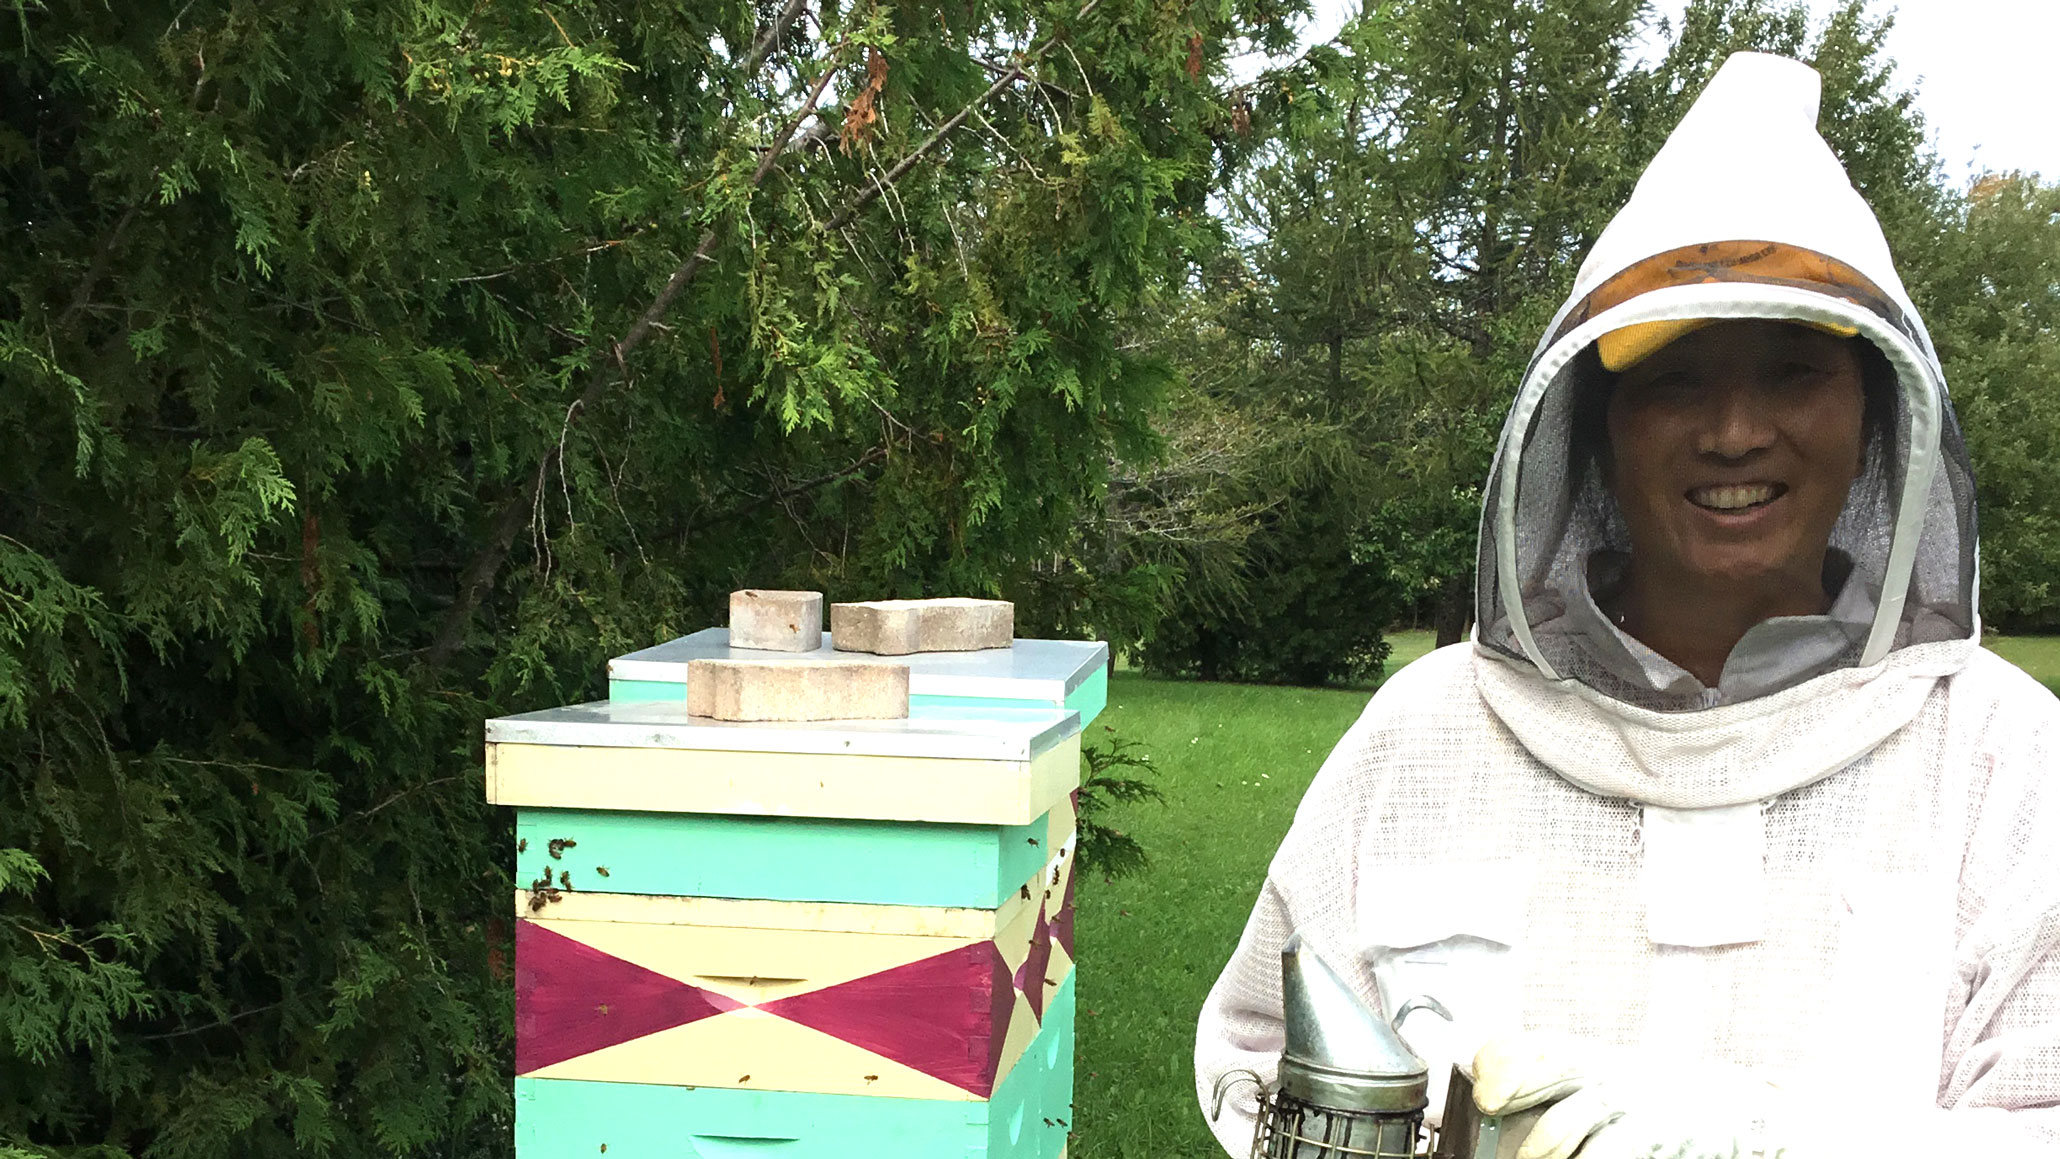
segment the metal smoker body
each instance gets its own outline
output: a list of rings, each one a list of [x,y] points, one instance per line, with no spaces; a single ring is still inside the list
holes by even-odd
[[[1289,938],[1282,951],[1285,1044],[1272,1088],[1250,1070],[1229,1071],[1215,1083],[1213,1117],[1220,1114],[1229,1086],[1244,1078],[1259,1087],[1259,1106],[1251,1159],[1510,1159],[1544,1106],[1506,1117],[1482,1116],[1472,1104],[1470,1075],[1454,1068],[1441,1129],[1433,1136],[1422,1124],[1428,1104],[1428,1064],[1410,1050],[1396,1029],[1409,1013],[1426,1008],[1450,1020],[1451,1014],[1433,997],[1417,997],[1404,1002],[1391,1020],[1365,1004],[1297,933]]]
[[[1282,948],[1285,1045],[1272,1089],[1250,1071],[1230,1071],[1215,1084],[1216,1113],[1230,1084],[1245,1077],[1261,1087],[1252,1159],[1415,1159],[1425,1153],[1419,1143],[1428,1101],[1428,1066],[1407,1047],[1388,1018],[1366,1006],[1297,933]],[[1403,1004],[1394,1021],[1416,1009],[1427,1008],[1451,1017],[1434,999],[1418,998]]]

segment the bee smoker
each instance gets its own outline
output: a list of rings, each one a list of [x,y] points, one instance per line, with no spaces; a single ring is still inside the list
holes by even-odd
[[[1551,1103],[1543,1103],[1525,1110],[1498,1116],[1483,1115],[1477,1108],[1472,1097],[1473,1083],[1470,1075],[1455,1065],[1450,1079],[1443,1118],[1429,1159],[1515,1159],[1526,1136]]]
[[[1242,1080],[1257,1085],[1259,1107],[1250,1159],[1511,1159],[1542,1107],[1509,1117],[1483,1116],[1472,1105],[1470,1076],[1455,1067],[1440,1131],[1432,1132],[1423,1125],[1428,1101],[1428,1064],[1406,1045],[1396,1028],[1410,1012],[1426,1008],[1449,1020],[1453,1016],[1433,997],[1414,997],[1401,1005],[1392,1020],[1366,1006],[1297,933],[1282,948],[1285,1044],[1272,1086],[1249,1070],[1230,1070],[1215,1083],[1212,1118],[1219,1116],[1229,1087]]]
[[[1388,1019],[1368,1008],[1297,933],[1282,948],[1285,1045],[1271,1089],[1251,1071],[1229,1071],[1215,1084],[1215,1111],[1218,1115],[1228,1086],[1242,1078],[1259,1085],[1259,1108],[1251,1159],[1420,1159],[1424,1115],[1428,1102],[1428,1065],[1407,1047]],[[1405,1003],[1394,1021],[1421,1007],[1451,1018],[1434,999],[1417,998]]]

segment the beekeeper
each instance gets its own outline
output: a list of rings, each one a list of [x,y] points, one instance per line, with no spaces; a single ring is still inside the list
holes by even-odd
[[[1898,277],[1877,222],[1816,130],[1819,77],[1796,61],[1742,53],[1723,65],[1588,256],[1515,397],[1485,495],[1474,643],[1437,650],[1389,680],[1321,768],[1269,870],[1247,928],[1200,1016],[1197,1093],[1238,1067],[1269,1075],[1282,1044],[1278,949],[1298,929],[1370,1000],[1436,996],[1456,1019],[1414,1014],[1401,1030],[1431,1065],[1433,1115],[1452,1063],[1474,1067],[1477,1101],[1491,1113],[1558,1098],[1525,1144],[1525,1156],[1688,1154],[1817,1156],[2060,1155],[2060,702],[1979,644],[1973,480],[1931,342]],[[1255,1103],[1248,1083],[1213,1127],[1232,1155],[1250,1151]]]

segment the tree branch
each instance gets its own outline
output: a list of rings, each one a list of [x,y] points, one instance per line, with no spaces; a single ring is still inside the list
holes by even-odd
[[[162,170],[160,165],[145,180],[146,190],[133,201],[96,251],[69,304],[51,329],[61,329],[80,312],[89,306],[93,292],[106,271],[114,252],[148,197],[148,187],[156,182]]]
[[[521,490],[505,500],[492,521],[485,544],[475,553],[459,580],[459,590],[424,658],[433,668],[446,663],[462,643],[473,612],[494,583],[522,526],[527,522],[548,473],[562,462],[564,429],[558,441],[546,452]],[[566,429],[580,416],[589,413],[621,375],[626,375],[626,358],[648,335],[709,258],[719,236],[716,227],[705,230],[695,248],[634,323],[595,366],[582,393],[567,411]],[[838,52],[834,49],[804,102],[763,154],[744,192],[756,191],[783,153],[786,143],[814,111],[834,71]],[[750,59],[761,60],[778,34],[803,7],[802,0],[792,0],[755,46]]]
[[[997,93],[1027,76],[1027,66],[1037,61],[1064,37],[1063,29],[1052,34],[999,76],[990,87],[943,123],[908,155],[861,193],[841,212],[822,228],[826,232],[834,232],[847,225],[874,200],[889,189],[919,161],[939,146],[945,138]],[[1101,0],[1088,0],[1073,18],[1076,22],[1089,16]]]
[[[306,840],[310,842],[338,829],[351,822],[372,816],[414,793],[465,778],[453,775],[418,783],[397,791],[375,805],[342,816],[329,826],[310,833]],[[470,777],[469,771],[465,776]]]
[[[806,5],[806,0],[790,0],[772,22],[762,32],[740,64],[739,73],[754,73],[764,61],[788,26],[801,14]]]
[[[713,517],[705,522],[703,526],[720,523],[745,516],[771,503],[782,502],[824,485],[847,477],[884,458],[888,452],[886,447],[876,445],[842,468],[775,490],[744,505]]]
[[[1075,101],[1080,99],[1079,94],[1057,83],[1033,78],[1032,83],[1043,89],[1057,92]],[[990,75],[997,76],[1009,71],[1009,67],[995,62],[983,59],[977,61],[981,68]]]
[[[184,1037],[216,1029],[226,1028],[238,1021],[276,1009],[284,1004],[284,999],[264,1005],[238,1012],[211,1023],[164,1032],[138,1036],[137,1041],[159,1041]]]
[[[783,487],[775,487],[770,493],[755,496],[739,506],[701,518],[698,512],[669,527],[664,534],[667,538],[683,536],[747,516],[771,504],[782,503],[823,486],[843,480],[886,458],[890,452],[889,446],[879,445],[868,449],[851,462],[835,470]]]

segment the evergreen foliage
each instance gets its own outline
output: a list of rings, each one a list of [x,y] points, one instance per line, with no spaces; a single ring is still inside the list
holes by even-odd
[[[1295,99],[1257,109],[1266,140],[1230,178],[1227,239],[1161,341],[1183,376],[1173,409],[1213,415],[1218,429],[1293,429],[1293,452],[1251,439],[1242,457],[1220,441],[1195,449],[1173,440],[1163,474],[1178,477],[1180,461],[1232,463],[1214,504],[1145,493],[1128,526],[1149,530],[1185,506],[1217,516],[1207,543],[1190,549],[1145,662],[1164,672],[1283,682],[1362,678],[1381,658],[1380,630],[1396,622],[1434,625],[1441,644],[1461,638],[1471,613],[1480,492],[1501,420],[1536,341],[1569,288],[1579,261],[1708,78],[1730,53],[1754,48],[1807,59],[1823,74],[1822,130],[1877,213],[1941,347],[1968,420],[1990,526],[2000,531],[1986,558],[1992,609],[2027,627],[2048,607],[2045,505],[2032,496],[2053,494],[2035,460],[2060,427],[2045,418],[2028,430],[2008,430],[1990,416],[2033,409],[2022,394],[2051,380],[2033,364],[2004,388],[1942,319],[1994,311],[1966,332],[1990,335],[2025,300],[2034,311],[2013,330],[2020,344],[2053,324],[2040,277],[2050,278],[2053,226],[1990,204],[1973,213],[1945,185],[1912,94],[1896,86],[1882,45],[1890,22],[1861,0],[1846,0],[1813,27],[1806,5],[1788,0],[1693,0],[1656,61],[1638,62],[1628,50],[1646,15],[1638,3],[1598,0],[1542,5],[1525,0],[1416,0],[1377,5],[1276,79]],[[2007,282],[1980,285],[1980,238],[1994,238],[2007,218],[2022,241]],[[2000,348],[1982,338],[1988,356],[2029,357],[2029,348]]]
[[[1135,838],[1111,824],[1106,814],[1113,807],[1145,801],[1164,803],[1164,795],[1147,776],[1154,770],[1148,754],[1139,752],[1140,742],[1108,737],[1106,746],[1089,743],[1082,747],[1081,785],[1077,793],[1077,863],[1082,871],[1102,874],[1106,880],[1133,874],[1149,866],[1149,855]],[[1106,732],[1114,733],[1114,726],[1104,726]]]
[[[1302,86],[1273,139],[1235,179],[1228,202],[1238,241],[1217,262],[1217,325],[1248,352],[1235,379],[1205,376],[1190,358],[1179,362],[1220,407],[1289,406],[1332,452],[1278,491],[1278,506],[1258,517],[1229,590],[1184,589],[1145,659],[1162,670],[1295,682],[1375,676],[1387,652],[1379,634],[1396,621],[1433,620],[1444,642],[1458,638],[1470,613],[1478,497],[1503,407],[1579,256],[1628,191],[1630,130],[1618,94],[1637,75],[1624,56],[1640,10],[1631,0],[1556,3],[1424,1],[1372,6],[1292,78]]]
[[[1944,357],[1980,474],[1988,616],[2018,630],[2060,627],[2055,609],[2060,193],[2021,174],[1950,191],[1881,49],[1886,19],[1850,0],[1816,26],[1789,0],[1693,0],[1659,61],[1630,59],[1635,0],[1385,0],[1292,63],[1226,89],[1226,52],[1287,49],[1302,0],[622,3],[478,0],[10,0],[0,30],[0,570],[0,1157],[504,1154],[509,1139],[510,820],[482,803],[477,776],[481,718],[597,696],[604,658],[715,623],[734,586],[813,586],[836,598],[995,593],[1015,600],[1026,632],[1102,636],[1167,670],[1252,680],[1334,681],[1371,675],[1399,619],[1463,629],[1486,460],[1516,378],[1585,247],[1724,55],[1753,46],[1810,58],[1825,73],[1824,130],[1877,210]],[[1101,803],[1151,794],[1120,743],[1089,758],[1084,833]],[[1102,829],[1109,867],[1137,849]]]
[[[503,1154],[509,1141],[509,821],[480,800],[480,719],[597,695],[604,658],[716,622],[725,592],[744,584],[822,587],[834,598],[999,593],[1020,599],[1029,630],[1093,630],[1154,590],[1150,577],[1088,575],[1062,552],[1102,497],[1111,460],[1148,455],[1171,370],[1125,343],[1200,235],[1229,115],[1211,81],[1232,38],[1285,48],[1293,0],[1167,6],[1132,0],[647,4],[584,0],[185,0],[124,4],[15,0],[0,28],[0,607],[0,1148],[47,1157]]]
[[[1974,184],[1911,282],[1940,351],[1975,465],[1980,518],[1982,614],[1988,625],[2016,633],[2060,631],[2060,435],[2060,272],[2060,185],[2014,173],[1990,175]]]

